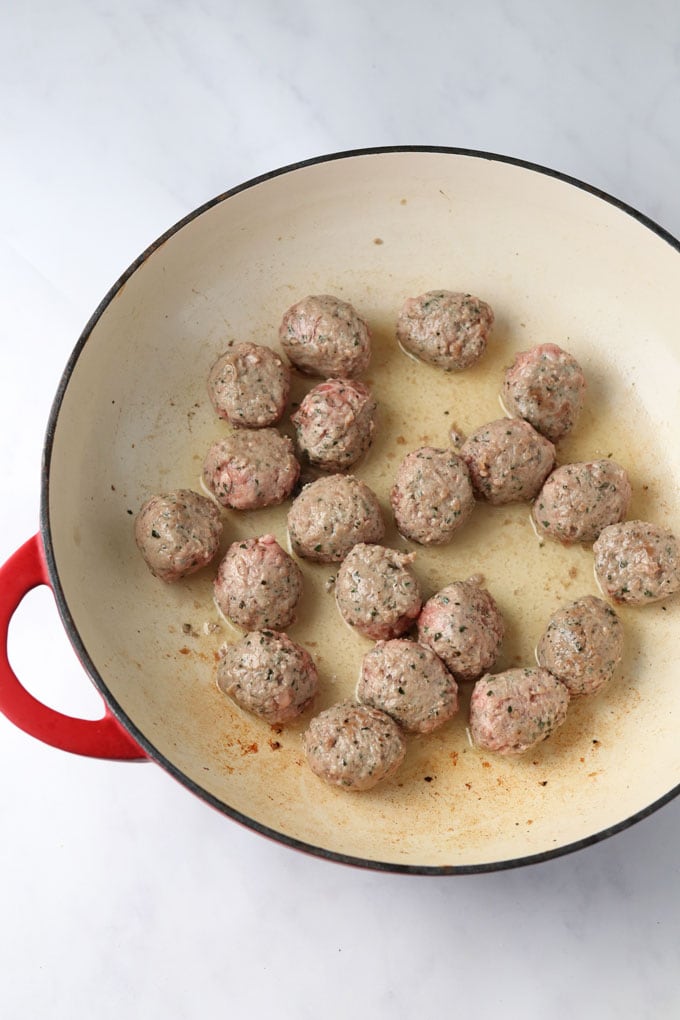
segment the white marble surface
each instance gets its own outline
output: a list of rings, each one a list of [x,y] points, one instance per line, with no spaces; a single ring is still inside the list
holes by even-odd
[[[615,194],[680,236],[680,8],[674,0],[542,2],[538,0],[392,0],[186,0],[63,0],[0,6],[0,294],[2,353],[0,416],[1,560],[37,529],[41,448],[47,414],[61,371],[84,323],[112,282],[149,242],[204,200],[258,173],[306,157],[358,146],[417,143],[472,147],[522,157],[565,171]],[[102,763],[59,753],[20,733],[0,717],[0,1015],[7,1018],[191,1018],[202,1015],[309,1018],[459,1015],[521,1017],[671,1018],[680,1015],[680,800],[603,844],[538,866],[491,875],[421,878],[357,871],[303,856],[241,828],[195,799],[156,766]],[[69,648],[46,589],[27,597],[12,625],[12,658],[30,688],[65,711],[96,714],[98,702]]]

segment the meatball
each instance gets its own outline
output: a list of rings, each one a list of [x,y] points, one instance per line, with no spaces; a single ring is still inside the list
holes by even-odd
[[[448,720],[458,711],[458,690],[456,682],[439,657],[429,648],[415,642],[403,639],[380,641],[363,658],[357,692],[358,701],[384,711],[410,732],[430,733]]]
[[[473,295],[442,290],[433,290],[406,301],[399,315],[397,323],[397,338],[404,349],[421,360],[449,371],[463,370],[478,361],[486,349],[488,338],[494,319],[494,314],[490,306]]]
[[[671,531],[647,522],[635,520],[615,524],[603,529],[593,547],[595,558],[595,574],[603,593],[617,603],[644,604],[665,599],[680,589],[680,547],[676,538]]]
[[[419,641],[433,650],[444,662],[458,682],[475,680],[492,667],[497,658],[504,634],[504,621],[496,602],[488,591],[469,581],[457,581],[443,588],[428,600],[423,607],[417,624]]]
[[[143,504],[136,518],[134,530],[136,543],[152,574],[166,582],[173,582],[200,569],[212,560],[218,550],[222,531],[222,524],[219,511],[212,500],[191,490],[180,489],[164,494],[153,496]]]
[[[214,443],[207,454],[203,468],[203,477],[207,487],[222,505],[241,510],[249,510],[280,504],[289,496],[297,481],[300,469],[293,453],[293,445],[291,440],[272,429],[253,430],[241,429]]]
[[[491,422],[476,430],[465,442],[459,452],[468,467],[475,495],[495,505],[533,500],[551,471],[555,460],[554,445],[523,420],[502,418]]]
[[[406,456],[399,466],[390,498],[397,528],[403,536],[421,544],[443,544],[451,540],[455,531],[465,523],[474,508],[474,496],[468,469],[464,461],[454,451],[422,446]]]
[[[516,668],[494,675],[487,675],[478,680],[473,689],[470,705],[470,731],[473,742],[481,749],[506,755],[519,755],[546,739],[565,721],[570,698],[568,688],[549,672],[541,668]]]
[[[369,790],[382,780],[392,777],[400,766],[405,755],[405,743],[399,727],[389,715],[375,708],[348,701],[329,708],[312,719],[302,741],[308,763],[313,772],[327,783],[354,791]]]
[[[296,607],[303,590],[302,574],[297,564],[280,546],[272,534],[234,542],[221,562],[214,583],[214,596],[216,604],[224,615],[236,624],[248,630],[268,629],[283,630],[294,621]]]
[[[377,640],[397,637],[408,630],[418,616],[421,606],[421,593],[419,583],[409,567],[416,555],[401,553],[380,545],[360,543],[354,546],[343,561],[336,578],[335,595],[338,608],[344,620],[368,637]]]
[[[220,690],[234,700],[239,706],[272,724],[288,722],[303,713],[311,703],[318,691],[318,677],[316,667],[309,653],[285,634],[264,630],[248,632],[238,643],[224,647],[217,668],[217,683]]]
[[[602,600],[591,595],[577,600],[554,613],[539,641],[536,651],[538,664],[556,676],[568,689],[572,696],[596,693],[611,680],[623,653],[623,630],[615,611]]]
[[[586,382],[582,369],[574,357],[555,344],[547,343],[517,354],[513,363],[505,372],[500,398],[508,413],[528,421],[538,432],[555,442],[567,434],[575,425],[583,405],[586,387]]]
[[[288,530],[292,549],[299,556],[319,562],[340,562],[356,544],[380,542],[384,536],[385,528],[381,510],[376,496],[366,484],[352,476],[336,475],[321,478],[305,486],[292,504],[288,516]]]
[[[208,380],[208,394],[217,414],[236,427],[260,428],[272,425],[281,419],[288,399],[290,387],[290,370],[276,353],[267,347],[246,342],[236,344],[220,357],[212,367]]]
[[[331,295],[307,296],[286,311],[279,329],[279,337],[282,348],[292,363],[307,374],[324,377],[353,377],[365,371],[369,364],[371,353],[371,341],[369,327],[350,304]]]
[[[313,388],[305,397],[291,419],[296,429],[298,446],[311,462],[324,470],[338,472],[346,469],[356,462],[368,449],[372,441],[377,404],[369,389],[361,383],[346,379],[330,379]]]
[[[612,460],[607,459],[592,462],[568,464],[558,468],[550,475],[536,498],[531,514],[539,537],[547,537],[565,544],[582,543],[593,543],[604,528],[620,521],[625,517],[631,498],[631,487],[625,470]]]

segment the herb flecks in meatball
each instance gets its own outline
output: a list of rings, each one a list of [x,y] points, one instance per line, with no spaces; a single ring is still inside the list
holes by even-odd
[[[380,542],[384,538],[385,528],[379,503],[373,491],[362,481],[350,475],[337,474],[321,478],[305,486],[293,502],[288,515],[288,531],[293,551],[301,557],[320,562],[341,562],[356,544]]]
[[[405,633],[415,622],[421,607],[421,593],[418,581],[409,566],[416,555],[403,553],[380,545],[360,543],[352,548],[342,563],[336,578],[335,595],[338,608],[344,620],[368,637],[377,640],[397,637]]]
[[[396,773],[405,755],[405,743],[399,727],[389,715],[370,706],[348,701],[325,710],[313,719],[304,735],[303,744],[308,763],[313,772],[327,783],[351,791],[367,791]]]
[[[362,383],[349,379],[330,379],[313,388],[303,399],[298,409],[291,417],[296,433],[298,446],[311,463],[327,471],[340,472],[352,466],[370,447],[373,435],[377,405],[369,389]]]
[[[294,456],[292,440],[269,428],[260,430],[244,429],[237,430],[212,445],[204,461],[203,476],[206,486],[223,506],[241,510],[249,510],[281,504],[291,494],[299,475],[299,465]]]
[[[214,598],[221,612],[234,623],[248,630],[263,629],[283,630],[294,621],[296,607],[302,594],[303,586],[302,574],[297,564],[281,547],[271,534],[256,538],[245,539],[232,543],[220,564],[214,584]]]
[[[594,542],[604,528],[622,520],[627,512],[631,497],[631,487],[626,471],[612,459],[589,462],[568,464],[558,468],[549,476],[535,500],[532,513],[538,537],[546,537],[565,544]]]
[[[595,558],[595,572],[597,580],[603,593],[617,603],[640,605],[656,602],[671,596],[680,589],[680,546],[674,534],[669,530],[648,522],[636,520],[615,524],[603,529],[593,547]]]
[[[358,700],[386,712],[408,731],[428,733],[440,727],[458,711],[458,688],[455,680],[439,657],[428,647],[405,638],[380,642],[363,658],[357,692]]]
[[[152,574],[166,582],[172,583],[200,569],[209,563],[218,551],[222,528],[222,523],[219,510],[210,499],[191,490],[181,489],[153,496],[143,504],[135,520],[135,541]]]
[[[566,685],[571,695],[584,695],[596,693],[611,681],[623,654],[623,629],[615,611],[602,600],[592,596],[586,596],[563,607],[552,615],[536,649],[536,657],[539,665],[550,672]]]
[[[570,432],[578,420],[585,399],[586,383],[584,374],[579,364],[573,356],[555,344],[547,343],[517,354],[513,363],[505,373],[501,393],[502,403],[509,414],[526,420],[540,433],[555,443]]]
[[[470,731],[473,743],[481,749],[503,755],[519,755],[541,743],[554,733],[565,721],[570,698],[568,688],[544,668],[516,668],[494,675],[487,675],[478,680],[473,690],[470,705]]]
[[[331,295],[308,296],[285,311],[279,331],[279,340],[284,351],[292,363],[302,371],[314,376],[342,378],[353,377],[367,370],[371,355],[371,343],[369,327],[350,304]]]
[[[488,591],[469,581],[458,581],[444,587],[425,603],[418,620],[418,638],[421,643],[431,648],[444,662],[457,681],[475,680],[494,665],[500,649],[505,629],[503,617],[494,599]]]
[[[290,370],[276,353],[267,347],[248,342],[233,344],[212,366],[208,379],[208,393],[216,413],[236,427],[260,428],[277,424],[284,412],[290,391]]]
[[[403,536],[421,544],[444,544],[451,540],[454,534],[469,518],[475,504],[468,468],[464,461],[454,451],[422,446],[407,455],[398,468],[390,498],[397,528]]]
[[[318,690],[318,677],[315,665],[307,650],[290,640],[287,635],[267,630],[248,632],[237,644],[225,646],[217,666],[217,683],[220,690],[231,698],[242,708],[273,724],[287,722],[299,717],[311,704]]]
[[[469,367],[480,359],[486,348],[494,317],[491,307],[480,299],[470,294],[443,290],[432,290],[405,302],[397,320],[397,337],[402,347],[417,358],[448,371],[459,371]]]
[[[476,430],[464,443],[459,453],[468,466],[475,495],[495,505],[533,500],[553,467],[555,459],[554,445],[524,420],[503,418],[495,420]]]

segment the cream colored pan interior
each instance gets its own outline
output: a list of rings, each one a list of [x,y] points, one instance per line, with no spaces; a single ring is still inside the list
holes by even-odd
[[[388,519],[387,544],[407,548],[390,521],[388,495],[396,465],[408,450],[424,444],[447,445],[451,426],[465,433],[501,414],[497,396],[503,370],[517,351],[548,340],[564,346],[579,359],[589,379],[587,406],[574,433],[558,449],[559,461],[612,456],[628,469],[635,492],[630,515],[679,529],[680,253],[671,241],[617,205],[547,172],[482,155],[435,151],[379,151],[332,158],[278,173],[214,202],[148,253],[102,306],[71,365],[48,448],[48,545],[52,547],[60,598],[86,662],[130,730],[161,763],[209,801],[288,842],[371,865],[422,870],[494,868],[588,842],[668,797],[680,781],[680,698],[676,665],[680,600],[620,612],[626,635],[626,656],[616,682],[600,696],[575,702],[561,732],[525,758],[508,760],[473,750],[466,735],[468,689],[458,718],[432,736],[410,738],[406,761],[395,780],[359,796],[330,789],[308,771],[301,752],[302,723],[279,730],[244,714],[218,692],[213,678],[219,644],[236,636],[219,618],[211,599],[212,568],[172,587],[150,576],[134,545],[131,514],[154,491],[198,486],[202,460],[211,441],[226,431],[208,403],[204,381],[212,363],[234,337],[277,346],[277,328],[285,308],[308,293],[332,293],[352,302],[373,327],[374,355],[366,377],[381,404],[377,440],[355,472],[377,491]],[[596,591],[590,550],[539,543],[530,527],[528,506],[479,507],[449,547],[418,549],[415,568],[427,596],[450,581],[481,573],[506,616],[507,634],[498,668],[534,662],[534,645],[552,611],[569,600]],[[478,367],[449,375],[407,358],[395,344],[394,320],[404,298],[435,288],[472,291],[491,303],[497,315],[492,343]],[[322,689],[317,710],[353,694],[361,656],[371,644],[341,623],[328,582],[334,568],[301,563],[307,587],[291,637],[307,646],[319,666]],[[238,537],[272,532],[285,544],[286,507],[249,514],[224,512],[224,548]],[[296,376],[293,400],[314,384]]]

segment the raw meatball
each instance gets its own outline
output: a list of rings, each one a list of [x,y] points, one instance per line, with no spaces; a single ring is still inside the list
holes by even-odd
[[[220,565],[214,584],[214,598],[219,608],[226,617],[247,630],[266,629],[283,630],[294,621],[296,606],[302,594],[303,584],[301,571],[295,562],[280,546],[272,534],[235,542],[229,548]]]
[[[405,744],[399,727],[387,714],[377,709],[348,701],[327,709],[312,720],[303,738],[304,750],[310,767],[314,773],[329,784],[355,791],[365,791],[395,774],[405,755]]]
[[[537,662],[564,683],[572,696],[596,693],[613,678],[615,669],[623,656],[623,630],[615,611],[603,601],[592,596],[586,596],[560,609],[551,617],[545,632],[540,639],[536,651]]]
[[[595,574],[602,591],[617,603],[642,604],[663,600],[680,589],[680,548],[674,534],[668,530],[650,523],[636,520],[615,524],[603,529],[593,547],[595,558]]]
[[[443,661],[458,681],[475,680],[492,667],[496,660],[504,634],[504,621],[496,602],[488,591],[469,581],[457,581],[443,588],[426,602],[418,620],[418,640],[432,649]]]
[[[351,476],[337,474],[319,479],[305,486],[292,504],[288,516],[288,530],[293,551],[301,557],[321,562],[341,562],[356,543],[379,543],[384,536],[385,527],[377,497],[365,483]]]
[[[241,429],[214,443],[207,454],[203,469],[203,478],[208,488],[222,505],[241,510],[249,510],[280,504],[289,496],[297,481],[300,468],[294,456],[292,441],[273,429],[250,430]]]
[[[222,530],[219,510],[210,499],[191,490],[180,489],[161,495],[155,495],[143,504],[135,520],[135,541],[153,575],[167,582],[173,582],[200,569],[212,560],[218,549]]]
[[[544,668],[516,668],[494,675],[487,675],[478,680],[473,690],[470,705],[470,731],[473,742],[481,749],[507,755],[521,754],[546,739],[565,721],[570,697],[566,686]]]
[[[363,659],[356,697],[363,703],[386,712],[408,731],[424,733],[431,732],[449,720],[458,711],[458,690],[456,682],[439,657],[428,648],[409,640],[379,641]]]
[[[466,440],[459,453],[468,466],[475,495],[495,505],[533,500],[553,467],[555,459],[554,445],[523,420],[502,418],[491,422],[478,429]]]
[[[513,365],[506,370],[501,393],[502,402],[508,413],[528,421],[539,432],[554,442],[566,435],[575,425],[583,405],[586,387],[585,377],[579,364],[571,355],[553,343],[547,343],[517,354]]]
[[[351,466],[368,450],[372,440],[377,404],[369,389],[361,383],[345,379],[330,379],[313,388],[305,397],[291,419],[296,429],[298,446],[307,456],[310,462],[328,471],[339,472]]]
[[[285,312],[279,331],[280,343],[291,362],[304,372],[314,376],[329,377],[353,377],[365,371],[369,364],[371,352],[370,328],[350,304],[330,295],[308,296]]]
[[[272,724],[288,722],[303,713],[315,697],[318,687],[317,670],[311,657],[306,650],[289,639],[287,635],[266,630],[248,632],[238,643],[224,647],[217,669],[217,683],[220,690],[232,698],[239,706]]]
[[[490,306],[473,295],[442,290],[435,290],[407,300],[402,309],[397,322],[397,337],[404,349],[424,361],[449,371],[465,369],[479,360],[486,348],[489,334],[495,317]]]
[[[474,508],[474,496],[467,465],[454,451],[428,447],[423,447],[409,453],[400,464],[390,498],[398,531],[405,537],[421,544],[444,544],[451,539],[455,531],[465,523]]]
[[[277,354],[267,347],[246,342],[236,344],[220,357],[212,367],[208,380],[208,394],[217,414],[236,427],[260,428],[275,424],[282,417],[288,398],[290,387],[290,371]]]
[[[558,468],[550,475],[536,498],[532,513],[538,535],[556,540],[565,544],[594,542],[604,528],[620,521],[625,517],[631,498],[631,487],[625,470],[612,460],[606,459],[592,462],[568,464]]]
[[[344,620],[368,637],[377,640],[397,637],[407,631],[418,616],[421,606],[421,591],[417,580],[409,567],[416,554],[405,554],[380,545],[360,543],[354,546],[343,561],[336,578],[335,595],[338,608]]]

